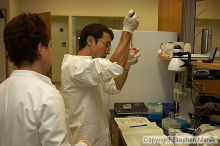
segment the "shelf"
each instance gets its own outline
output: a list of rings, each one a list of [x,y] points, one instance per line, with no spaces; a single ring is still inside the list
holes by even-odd
[[[216,95],[220,96],[220,82],[219,78],[218,80],[202,79],[203,80],[199,79],[193,79],[195,85],[196,84],[201,88],[199,89],[203,89],[203,93],[212,93]],[[195,61],[191,61],[191,64],[196,67],[199,67],[210,70],[220,70],[220,60],[216,61],[213,63],[203,63],[202,60],[199,60]],[[158,56],[158,59],[162,60],[166,60],[168,61],[172,59],[172,57],[170,57]]]
[[[220,70],[220,60],[218,61],[216,61],[212,63],[203,63],[202,60],[197,60],[199,61],[192,61],[191,63],[193,66],[197,66],[205,69],[214,70]],[[157,57],[161,60],[168,60],[168,61],[172,59],[173,58],[169,57],[159,56],[161,57]]]
[[[192,65],[195,66],[201,67],[206,69],[215,70],[220,70],[220,61],[217,61],[213,63],[204,63],[200,60],[196,61],[192,61]]]

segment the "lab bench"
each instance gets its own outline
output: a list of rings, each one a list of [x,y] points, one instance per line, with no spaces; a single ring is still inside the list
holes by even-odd
[[[110,126],[109,124],[110,128],[110,132],[112,144],[112,146],[127,146],[127,145],[122,135],[121,131],[118,126],[114,118],[118,117],[117,116],[114,110],[112,110],[114,109],[110,110]]]
[[[143,136],[151,135],[151,136],[156,133],[157,136],[165,136],[165,135],[162,128],[160,128],[161,124],[161,122],[157,122],[157,124],[153,122],[151,122],[147,120],[149,123],[147,124],[147,128],[137,127],[139,128],[122,128],[121,125],[118,125],[115,119],[116,118],[118,119],[122,118],[126,119],[128,117],[118,117],[115,112],[114,110],[110,110],[110,133],[112,142],[112,146],[139,146],[143,145]],[[165,145],[167,146],[173,146],[172,142],[168,144]]]

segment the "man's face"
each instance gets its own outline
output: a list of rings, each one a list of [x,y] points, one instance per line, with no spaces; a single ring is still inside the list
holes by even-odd
[[[106,58],[106,57],[110,52],[111,46],[111,42],[112,40],[109,34],[105,32],[104,31],[102,38],[98,39],[96,45],[95,43],[92,49],[93,58]]]

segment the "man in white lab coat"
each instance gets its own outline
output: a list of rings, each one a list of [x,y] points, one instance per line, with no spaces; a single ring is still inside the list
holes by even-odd
[[[44,75],[49,69],[51,65],[51,45],[50,36],[46,25],[37,14],[22,14],[12,19],[6,26],[4,30],[4,40],[5,46],[8,56],[13,64],[18,68],[13,71],[10,77],[0,84],[0,146],[70,146],[70,135],[67,123],[63,99],[59,92],[51,82],[50,78]],[[78,145],[88,146],[85,142],[81,141]]]
[[[139,51],[135,49],[130,51],[130,42],[133,32],[137,27],[139,22],[136,14],[135,14],[132,9],[124,19],[124,23],[123,30],[120,41],[117,48],[109,60],[105,58],[110,52],[111,43],[114,37],[112,30],[101,24],[89,24],[81,32],[79,43],[79,51],[77,56],[68,54],[64,56],[61,69],[61,88],[63,96],[70,122],[70,130],[72,131],[73,141],[76,142],[81,139],[84,139],[90,142],[92,146],[110,146],[111,144],[108,124],[103,105],[103,98],[105,93],[110,94],[115,94],[119,93],[123,86],[127,77],[130,65],[136,63]]]

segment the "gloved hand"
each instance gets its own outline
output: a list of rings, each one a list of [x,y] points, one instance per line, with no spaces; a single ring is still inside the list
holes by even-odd
[[[133,65],[137,63],[138,61],[138,57],[140,57],[140,49],[138,48],[131,48],[129,51],[129,53],[126,65],[125,64],[125,69],[129,69],[131,65]]]
[[[128,16],[125,16],[123,23],[123,31],[127,31],[128,32],[133,33],[133,31],[137,29],[139,22],[138,18],[136,14],[133,10],[130,10],[127,15]]]

